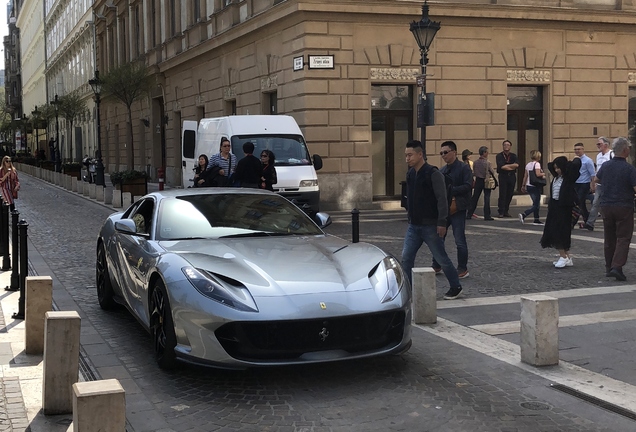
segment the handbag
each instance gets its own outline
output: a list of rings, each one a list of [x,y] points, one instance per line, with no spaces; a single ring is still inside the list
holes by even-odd
[[[533,169],[529,171],[529,179],[530,185],[537,187],[542,187],[546,186],[547,183],[545,177],[538,177],[536,174],[536,169]]]
[[[484,188],[486,189],[493,190],[497,188],[498,187],[498,183],[492,172],[493,171],[488,171],[485,179]]]

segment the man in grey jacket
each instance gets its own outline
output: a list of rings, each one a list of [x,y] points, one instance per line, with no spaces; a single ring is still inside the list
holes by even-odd
[[[412,271],[417,252],[423,243],[427,245],[434,258],[449,281],[450,287],[444,298],[453,299],[458,298],[462,290],[457,271],[446,253],[443,240],[447,231],[448,202],[446,195],[446,185],[444,175],[435,167],[427,164],[420,141],[410,141],[406,144],[405,155],[409,169],[406,177],[407,195],[408,227],[405,237],[402,255],[402,263],[408,278],[412,283]]]

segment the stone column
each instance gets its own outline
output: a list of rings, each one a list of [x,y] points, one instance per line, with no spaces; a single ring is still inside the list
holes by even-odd
[[[521,297],[521,328],[520,332],[521,342],[521,361],[536,366],[540,366],[555,365],[559,363],[558,340],[558,322],[559,318],[558,307],[558,299],[544,295],[534,295]]]
[[[52,310],[52,279],[50,276],[36,277],[26,277],[25,292],[25,352],[28,354],[42,355],[44,350],[45,313]]]
[[[126,413],[125,400],[125,391],[117,379],[110,379],[88,382],[80,382],[73,384],[73,432],[92,431],[125,432]]]
[[[412,288],[413,298],[413,319],[416,324],[433,324],[437,322],[436,307],[437,300],[436,297],[436,286],[435,271],[429,267],[424,268],[412,268],[412,274],[413,284]]]

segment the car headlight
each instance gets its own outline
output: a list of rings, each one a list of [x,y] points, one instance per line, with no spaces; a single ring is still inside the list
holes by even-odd
[[[191,267],[183,267],[182,270],[186,277],[198,292],[207,297],[220,303],[232,308],[243,311],[258,312],[258,309],[254,300],[249,292],[245,287],[239,286],[234,286],[215,279],[209,272]]]
[[[391,301],[396,298],[405,283],[406,279],[401,266],[395,258],[390,256],[384,258],[375,268],[369,276],[369,278],[374,288],[376,294],[381,303],[385,303]]]
[[[316,179],[312,179],[314,180],[301,180],[299,186],[300,187],[314,187],[318,186],[318,180]]]

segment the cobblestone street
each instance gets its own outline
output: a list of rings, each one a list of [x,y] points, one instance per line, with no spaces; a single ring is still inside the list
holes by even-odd
[[[549,388],[550,381],[514,366],[416,328],[413,332],[413,347],[405,355],[370,360],[297,367],[229,371],[184,365],[172,374],[161,371],[154,363],[151,338],[127,311],[104,312],[98,306],[94,280],[95,242],[101,223],[113,210],[24,174],[17,209],[29,225],[30,257],[38,274],[54,277],[54,300],[60,308],[78,308],[82,317],[82,346],[93,369],[103,378],[118,378],[126,390],[127,416],[131,431],[292,431],[296,432],[349,431],[627,431],[636,428],[635,422]],[[540,227],[521,226],[516,219],[491,222],[480,220],[468,222],[469,260],[470,277],[462,282],[468,299],[472,298],[551,291],[593,286],[608,287],[615,283],[602,275],[602,230],[583,234],[592,240],[578,241],[579,233],[574,232],[573,248],[575,267],[562,271],[553,268],[554,251],[539,248]],[[403,212],[362,212],[361,240],[368,241],[400,257],[406,220]],[[348,213],[334,213],[334,224],[326,231],[349,239],[351,233]],[[429,255],[422,250],[415,265],[428,266]],[[4,426],[5,414],[12,406],[0,406],[0,432]],[[437,277],[439,297],[448,288],[444,278]],[[447,240],[449,254],[456,259],[451,235]],[[10,397],[11,382],[1,385],[6,397]],[[636,276],[627,268],[628,281]]]

